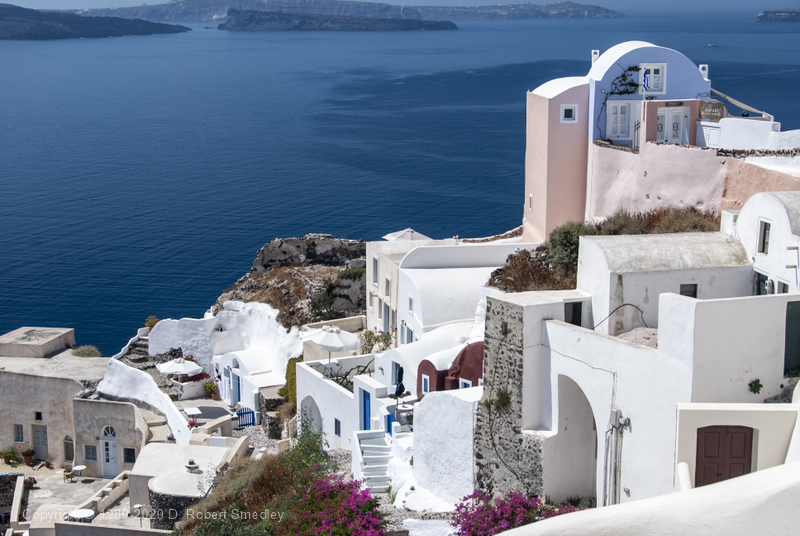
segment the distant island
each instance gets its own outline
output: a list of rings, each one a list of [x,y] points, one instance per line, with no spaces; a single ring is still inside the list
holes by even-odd
[[[476,6],[405,6],[370,2],[339,0],[173,0],[162,4],[117,8],[83,10],[75,13],[91,16],[111,16],[127,18],[138,18],[155,21],[208,21],[225,19],[230,8],[240,11],[263,11],[377,18],[423,20],[506,20],[566,18],[575,19],[608,18],[622,18],[623,14],[598,6],[568,2],[540,5],[530,3],[520,4]]]
[[[757,22],[800,22],[800,9],[777,9],[775,10],[766,10],[759,13],[757,17]]]
[[[174,25],[112,17],[83,17],[69,13],[33,10],[8,4],[0,4],[0,40],[45,40],[75,38],[98,38],[132,35],[171,34],[190,31],[190,28]]]
[[[231,9],[228,13],[228,20],[217,27],[222,30],[237,31],[403,31],[436,30],[454,30],[458,27],[451,21],[435,21],[408,19],[361,17],[279,12],[255,11],[242,11]]]

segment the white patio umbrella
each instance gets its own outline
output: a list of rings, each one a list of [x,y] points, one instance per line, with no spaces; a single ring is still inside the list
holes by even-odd
[[[339,327],[326,325],[319,329],[310,330],[302,335],[303,341],[313,342],[329,352],[329,364],[331,360],[331,352],[335,351],[350,350],[355,350],[361,346],[360,338],[355,334],[345,331],[341,331]]]
[[[184,360],[182,357],[168,362],[156,365],[159,372],[170,375],[176,375],[180,376],[183,375],[192,376],[202,372],[202,367],[193,362]]]
[[[431,240],[431,238],[410,228],[406,228],[406,229],[388,234],[382,237],[384,239],[388,241],[405,240]]]

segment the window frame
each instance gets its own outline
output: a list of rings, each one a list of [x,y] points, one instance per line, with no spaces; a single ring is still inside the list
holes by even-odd
[[[614,140],[632,140],[633,133],[632,132],[631,116],[634,110],[633,102],[625,100],[616,100],[612,101],[608,101],[606,113],[606,138]],[[622,124],[619,118],[623,115],[625,116],[624,129],[624,133],[621,133],[619,128]],[[617,133],[612,132],[613,127],[617,127]],[[616,122],[612,121],[615,116],[617,118]],[[624,109],[624,114],[618,112]],[[613,112],[617,109],[617,113]]]
[[[409,296],[408,301],[409,314],[410,313],[412,316],[414,312],[413,305],[413,297],[411,296]]]
[[[699,285],[696,283],[688,283],[684,284],[679,284],[679,295],[696,299],[698,298],[699,290]],[[693,293],[690,293],[691,289],[688,287],[693,287]]]
[[[472,381],[467,379],[461,378],[459,378],[459,389],[471,388],[473,385]]]
[[[639,94],[656,95],[662,95],[666,93],[667,83],[667,63],[639,63],[640,70],[639,73]],[[659,89],[651,89],[645,90],[643,85],[644,83],[644,74],[646,69],[651,69],[651,78],[656,75],[652,74],[653,69],[660,69],[661,71],[658,76],[659,78]]]
[[[34,420],[38,422],[42,422],[43,420],[43,412],[39,411],[35,411]]]
[[[24,442],[24,426],[21,424],[14,424],[14,435],[15,441],[13,442],[20,443]]]
[[[88,462],[97,462],[98,460],[97,456],[98,452],[97,446],[92,444],[83,444],[83,461]],[[88,457],[88,449],[94,449],[94,458]]]
[[[379,261],[377,257],[373,257],[373,274],[372,281],[373,285],[377,287],[378,286],[379,278]]]
[[[422,381],[421,385],[422,387],[422,394],[426,394],[430,393],[430,377],[427,375],[423,374],[421,375]]]
[[[335,436],[340,437],[341,437],[341,421],[338,419],[334,418],[334,432]]]
[[[769,255],[769,249],[771,234],[771,221],[764,219],[759,219],[758,237],[757,244],[757,253],[767,256]]]
[[[579,108],[578,104],[560,104],[560,123],[573,124],[577,124],[579,121]],[[565,112],[571,109],[573,117],[569,119],[565,117]]]
[[[123,450],[123,464],[131,465],[135,464],[136,458],[136,448],[125,447],[121,450]],[[128,461],[128,453],[129,453],[132,452],[132,460],[134,461]]]

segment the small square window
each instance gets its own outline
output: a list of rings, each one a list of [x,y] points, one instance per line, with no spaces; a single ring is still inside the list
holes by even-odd
[[[478,384],[479,386],[483,386],[484,384],[483,378],[480,378],[478,382]]]
[[[778,284],[777,289],[778,287],[778,293],[781,294],[787,293],[789,292],[789,288],[788,284],[779,281]]]
[[[123,462],[126,464],[134,464],[136,460],[136,452],[134,448],[123,448]]]
[[[459,386],[459,388],[463,389],[466,388],[470,388],[473,386],[471,380],[464,379],[460,379]]]
[[[337,437],[341,437],[341,423],[338,419],[334,419],[334,432]]]
[[[97,461],[97,447],[94,445],[84,445],[84,461],[89,461],[93,462]]]
[[[578,118],[578,108],[577,104],[571,104],[567,105],[561,105],[561,123],[573,123],[577,122]]]
[[[770,238],[771,224],[761,220],[759,229],[758,252],[767,255],[769,251],[769,244]]]
[[[19,424],[15,424],[14,427],[15,442],[24,442],[23,425]]]
[[[697,298],[697,294],[698,284],[680,284],[680,295],[689,297],[693,298]]]
[[[42,421],[43,419],[42,412],[35,412],[35,420],[38,421]]]

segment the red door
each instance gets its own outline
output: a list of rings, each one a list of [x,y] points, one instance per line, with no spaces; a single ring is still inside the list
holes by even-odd
[[[712,426],[698,429],[697,434],[697,449],[695,483],[695,487],[703,486],[746,474],[751,473],[752,445],[753,430],[747,427],[737,426]]]

